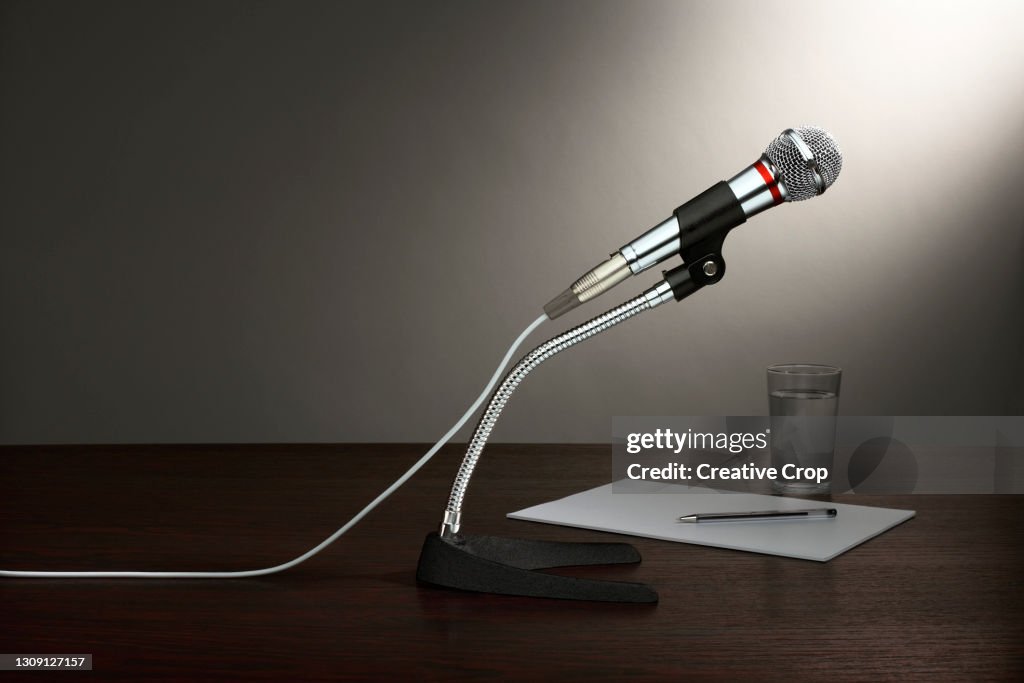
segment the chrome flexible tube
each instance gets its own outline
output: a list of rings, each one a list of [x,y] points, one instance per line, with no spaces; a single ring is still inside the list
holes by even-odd
[[[541,363],[559,353],[644,311],[649,310],[659,303],[651,294],[645,293],[543,343],[524,356],[505,376],[492,396],[478,423],[453,484],[440,532],[442,537],[459,532],[462,503],[471,477],[491,432],[511,395],[527,375]]]

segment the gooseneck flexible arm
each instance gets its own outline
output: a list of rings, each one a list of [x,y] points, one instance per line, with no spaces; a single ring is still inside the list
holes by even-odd
[[[505,376],[492,396],[478,423],[463,460],[455,478],[439,532],[441,538],[450,538],[460,531],[462,504],[470,479],[491,432],[513,392],[530,372],[547,359],[591,337],[670,300],[681,300],[704,286],[718,283],[725,274],[725,262],[721,254],[722,245],[729,228],[720,226],[714,230],[706,230],[700,234],[701,238],[679,251],[684,265],[665,272],[663,280],[640,295],[606,312],[543,343],[524,356]]]
[[[667,283],[663,281],[660,285],[582,324],[546,341],[524,356],[506,375],[495,391],[478,423],[453,484],[440,532],[443,538],[458,532],[460,528],[462,503],[471,477],[489,436],[509,399],[524,378],[535,368],[549,358],[595,335],[621,323],[668,300],[673,300],[673,292]]]
[[[438,535],[443,539],[455,536],[462,524],[462,504],[471,477],[488,438],[512,394],[527,375],[553,355],[627,321],[633,316],[672,300],[679,301],[704,286],[717,283],[725,272],[725,262],[722,258],[721,251],[724,234],[702,242],[685,254],[683,265],[666,272],[665,279],[639,296],[602,313],[583,324],[548,340],[519,359],[495,390],[481,416],[455,479]]]
[[[665,279],[642,294],[540,345],[520,359],[499,384],[480,419],[454,481],[440,530],[426,535],[417,569],[417,580],[421,583],[467,591],[550,598],[648,604],[656,603],[659,597],[653,588],[641,583],[587,579],[549,574],[539,570],[565,566],[631,564],[640,563],[640,555],[634,547],[623,543],[572,543],[518,539],[460,533],[463,502],[470,480],[491,432],[513,392],[533,369],[549,358],[597,334],[670,300],[681,300],[704,286],[718,282],[724,274],[725,263],[721,256],[722,233],[709,237],[681,253],[684,264],[664,273]]]

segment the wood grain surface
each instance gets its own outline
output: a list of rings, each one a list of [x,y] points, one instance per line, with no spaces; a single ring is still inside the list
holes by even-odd
[[[422,538],[437,527],[463,447],[449,446],[389,500],[325,552],[289,572],[262,578],[231,580],[100,580],[0,579],[0,653],[93,653],[94,671],[61,674],[61,678],[124,681],[469,680],[1024,680],[1024,496],[836,496],[842,502],[917,509],[918,517],[825,564],[507,520],[508,512],[610,481],[611,457],[609,446],[497,445],[488,448],[466,497],[465,531],[553,540],[625,540],[636,545],[645,559],[639,566],[566,569],[568,575],[648,582],[661,593],[657,606],[612,605],[471,594],[416,585],[414,573]],[[290,559],[324,539],[406,469],[426,448],[404,445],[70,446],[0,447],[0,569],[98,570],[235,570],[270,566]],[[0,673],[0,679],[43,681],[54,673]]]

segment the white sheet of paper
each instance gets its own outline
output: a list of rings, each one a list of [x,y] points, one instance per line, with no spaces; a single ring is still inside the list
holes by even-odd
[[[645,493],[613,493],[611,483],[557,500],[510,513],[508,518],[562,525],[671,541],[718,547],[825,562],[915,516],[914,510],[890,509],[756,494],[693,492],[685,486],[652,482]],[[813,520],[780,520],[749,522],[686,523],[677,521],[680,516],[697,513],[820,508],[837,508],[837,518]]]

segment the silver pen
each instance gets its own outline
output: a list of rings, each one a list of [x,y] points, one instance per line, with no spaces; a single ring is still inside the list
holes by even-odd
[[[833,508],[821,508],[817,509],[780,510],[739,512],[705,513],[692,514],[679,517],[679,522],[695,523],[741,521],[796,519],[831,519],[837,517],[837,510]]]

